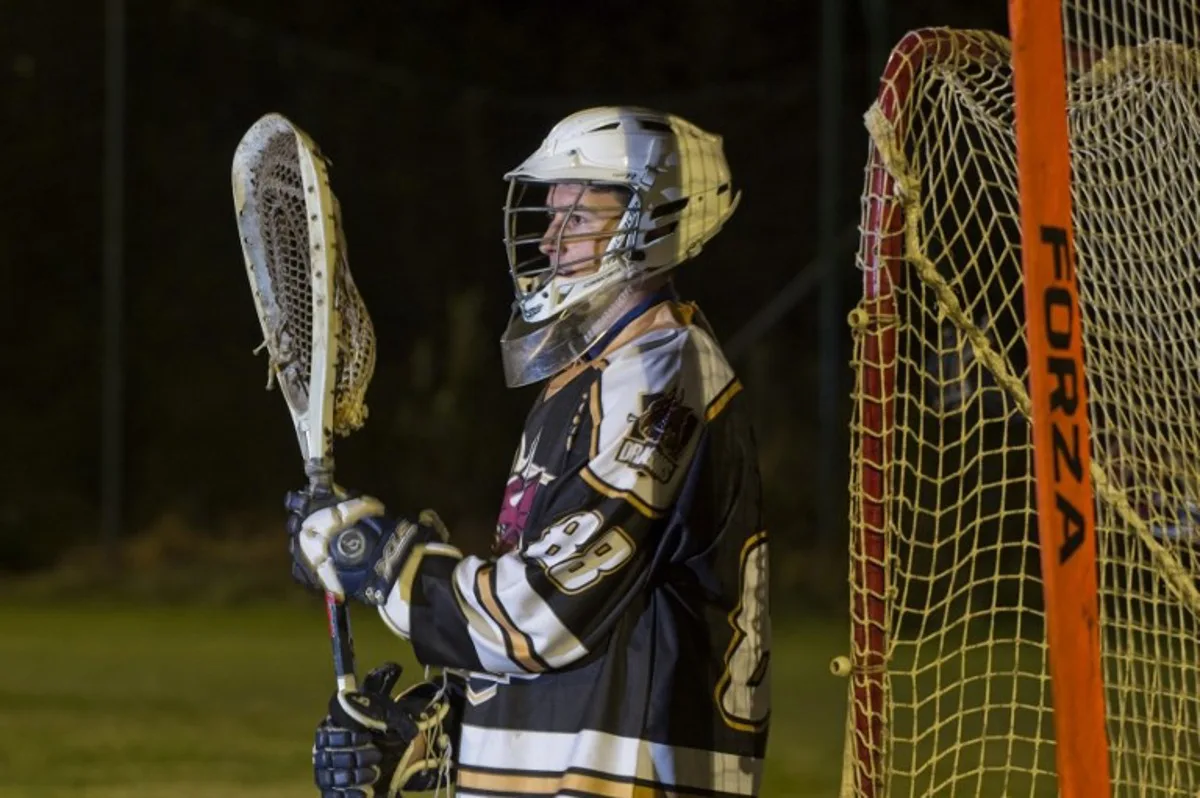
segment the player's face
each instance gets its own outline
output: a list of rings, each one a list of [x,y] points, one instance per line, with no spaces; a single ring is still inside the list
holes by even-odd
[[[597,270],[602,256],[627,206],[621,194],[580,184],[554,184],[548,193],[549,223],[540,244],[540,249],[560,275],[583,275]]]

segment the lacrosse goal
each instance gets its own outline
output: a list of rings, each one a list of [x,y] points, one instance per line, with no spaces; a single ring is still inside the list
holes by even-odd
[[[1055,796],[1064,782],[1062,727],[1081,768],[1095,751],[1114,795],[1200,796],[1200,243],[1200,11],[1183,2],[1082,2],[1053,5],[1062,82],[1063,178],[1068,238],[1022,219],[1026,161],[1018,160],[1019,107],[1041,114],[1035,102],[1014,103],[1013,46],[989,31],[914,30],[895,46],[865,120],[870,139],[861,209],[862,299],[850,318],[855,343],[850,498],[851,644],[843,796]],[[1048,362],[1037,341],[1074,322],[1081,331],[1078,392],[1087,409],[1074,430],[1034,428],[1039,384],[1071,394],[1074,376]],[[1022,226],[1074,271],[1073,305],[1037,305],[1036,319],[1027,312]],[[1067,552],[1051,490],[1039,499],[1039,482],[1079,470],[1076,582],[1049,584]],[[1055,714],[1071,698],[1073,724]]]

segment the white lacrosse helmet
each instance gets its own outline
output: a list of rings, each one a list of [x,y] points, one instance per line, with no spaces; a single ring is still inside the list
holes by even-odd
[[[735,209],[741,196],[733,191],[721,139],[676,116],[639,107],[598,107],[574,113],[555,125],[535,153],[504,176],[510,182],[505,211],[505,242],[515,295],[512,317],[501,341],[506,382],[511,386],[525,385],[549,377],[585,355],[624,314],[622,298],[699,253],[703,245],[719,231]],[[547,218],[565,210],[549,207],[548,194],[558,183],[623,190],[629,197],[613,232],[570,237],[575,240],[611,235],[599,258],[591,253],[574,263],[563,263],[541,251],[547,235]],[[567,238],[560,226],[555,254]],[[578,192],[571,210],[579,209],[584,192]]]
[[[569,308],[618,285],[660,274],[697,255],[732,214],[741,196],[733,193],[721,137],[707,132],[677,116],[639,107],[598,107],[576,112],[556,124],[534,154],[504,176],[510,183],[505,212],[505,242],[515,290],[515,310],[529,324],[553,319]],[[582,276],[558,274],[560,267],[539,252],[541,237],[530,225],[530,217],[544,229],[548,203],[523,204],[533,185],[548,189],[558,183],[624,187],[632,196],[596,270]]]

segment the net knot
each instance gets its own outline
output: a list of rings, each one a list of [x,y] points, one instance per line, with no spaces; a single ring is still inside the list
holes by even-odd
[[[853,332],[857,334],[873,331],[878,332],[894,325],[898,318],[894,313],[880,313],[869,308],[860,302],[859,306],[850,311],[847,318],[847,322]]]

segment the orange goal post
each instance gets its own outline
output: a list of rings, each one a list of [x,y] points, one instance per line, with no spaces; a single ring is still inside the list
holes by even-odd
[[[854,384],[850,484],[851,647],[836,669],[849,677],[842,796],[1200,796],[1200,1],[1011,0],[1009,38],[984,30],[924,29],[910,32],[893,49],[865,123],[870,136],[861,206],[862,299],[852,314]]]

